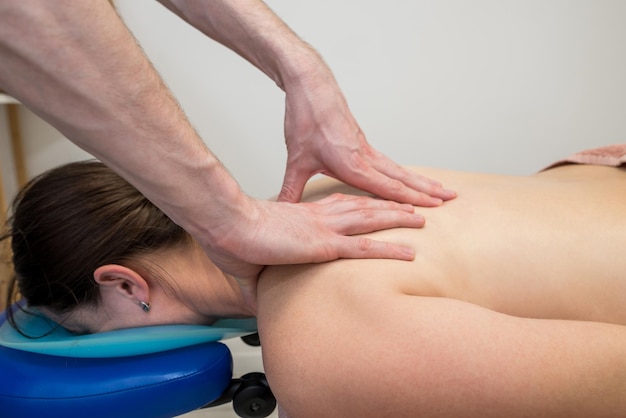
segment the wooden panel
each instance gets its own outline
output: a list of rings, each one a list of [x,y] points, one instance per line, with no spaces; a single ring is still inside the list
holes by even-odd
[[[27,175],[24,151],[23,150],[23,146],[21,130],[20,126],[18,105],[14,104],[9,104],[6,106],[7,110],[7,118],[9,126],[10,136],[17,181],[19,188],[23,187],[27,181]]]
[[[10,252],[10,247],[8,242],[0,242],[0,310],[4,309],[5,305],[8,282],[12,272],[9,263],[11,257]],[[1,172],[0,175],[0,232],[4,232],[6,227],[6,202],[5,200]]]
[[[16,167],[16,174],[19,184],[22,185],[26,182],[26,175],[22,145],[22,141],[18,118],[17,101],[0,90],[0,104],[6,105],[7,111],[7,119],[9,127],[8,133],[11,139],[11,144]],[[10,243],[9,241],[0,242],[0,311],[6,307],[7,288],[9,281],[13,273],[10,262],[11,260]],[[3,179],[0,170],[0,233],[4,232],[6,228],[8,208],[7,207],[8,203],[6,198]]]
[[[9,257],[8,247],[7,243],[0,242],[0,309],[4,309],[6,297],[6,288],[11,271],[9,267],[5,262]],[[2,176],[0,171],[0,233],[4,232],[7,220],[6,215],[7,211]]]
[[[9,281],[12,276],[13,272],[10,266],[9,262],[11,258],[10,248],[9,243],[5,241],[6,242],[0,243],[0,310],[5,309],[6,305],[7,290]]]
[[[1,169],[0,172],[0,221],[1,225],[0,226],[0,231],[4,226],[6,221],[7,203],[4,190],[4,184]]]

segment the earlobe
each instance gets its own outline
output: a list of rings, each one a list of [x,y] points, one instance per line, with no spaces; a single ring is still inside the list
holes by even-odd
[[[110,264],[101,266],[94,271],[94,280],[100,286],[102,297],[115,295],[131,299],[134,304],[150,300],[150,292],[148,283],[139,273],[132,269],[120,265]]]

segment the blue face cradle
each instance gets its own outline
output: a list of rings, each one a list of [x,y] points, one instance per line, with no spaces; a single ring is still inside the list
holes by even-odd
[[[232,391],[233,383],[232,369],[233,359],[227,346],[217,341],[221,339],[245,335],[256,332],[256,320],[223,320],[212,326],[180,325],[153,326],[76,336],[31,308],[15,311],[15,319],[24,333],[31,336],[44,335],[40,338],[28,338],[17,331],[6,321],[6,314],[0,315],[0,368],[3,372],[0,376],[0,409],[10,416],[34,416],[63,417],[72,416],[78,410],[87,411],[92,418],[121,417],[168,417],[180,415],[219,400]]]
[[[124,329],[92,334],[77,335],[55,323],[33,308],[21,308],[14,313],[14,317],[22,333],[36,338],[28,338],[17,331],[6,320],[0,327],[0,346],[43,354],[71,357],[96,358],[103,357],[121,357],[154,353],[202,343],[217,341],[244,336],[257,332],[256,319],[228,319],[220,320],[210,326],[202,325],[163,325]]]

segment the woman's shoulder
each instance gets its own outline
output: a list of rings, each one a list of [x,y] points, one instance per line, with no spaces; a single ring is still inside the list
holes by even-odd
[[[259,280],[257,321],[263,348],[264,369],[274,393],[286,410],[295,416],[307,416],[304,410],[321,414],[313,416],[334,416],[318,400],[327,398],[326,393],[338,393],[353,377],[357,382],[363,379],[353,368],[355,363],[343,361],[355,355],[355,345],[360,346],[370,338],[380,338],[374,335],[374,330],[385,316],[383,312],[393,305],[394,289],[388,286],[387,277],[378,277],[374,280],[378,263],[374,260],[338,260],[333,262],[311,265],[270,267]],[[365,266],[369,266],[370,274],[363,274]],[[342,363],[346,366],[345,374],[340,369]]]

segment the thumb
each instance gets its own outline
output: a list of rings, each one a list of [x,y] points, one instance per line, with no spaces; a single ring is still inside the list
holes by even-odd
[[[298,203],[301,199],[304,187],[310,176],[306,171],[297,168],[297,164],[292,164],[288,163],[284,178],[282,187],[278,199],[279,202]]]

